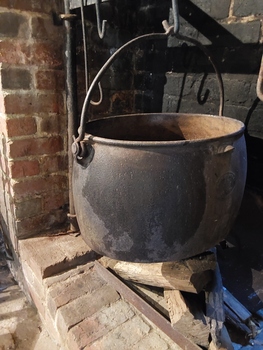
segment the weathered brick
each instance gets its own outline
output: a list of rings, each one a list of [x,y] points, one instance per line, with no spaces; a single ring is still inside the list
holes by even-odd
[[[37,127],[35,119],[30,117],[27,117],[23,118],[17,118],[7,119],[7,127],[8,135],[11,139],[11,137],[22,136],[32,135],[36,133],[37,129]]]
[[[261,32],[261,27],[259,19],[254,21],[245,23],[236,22],[238,23],[219,23],[213,22],[214,28],[210,28],[208,32],[207,30],[208,26],[201,22],[195,23],[195,26],[190,24],[186,21],[183,21],[182,25],[180,30],[181,34],[192,37],[197,40],[204,45],[211,45],[211,43],[215,46],[226,46],[226,45],[235,47],[241,45],[241,44],[258,43],[260,38]],[[168,47],[181,47],[183,42],[174,37],[169,37],[168,42]]]
[[[52,286],[48,289],[47,296],[47,304],[50,311],[54,318],[56,313],[59,308],[69,303],[87,293],[91,294],[104,285],[105,281],[100,278],[97,274],[91,271],[88,271],[71,277],[66,280]]]
[[[63,32],[60,27],[54,25],[51,15],[47,17],[32,17],[32,28],[31,26],[32,33],[31,31],[32,38],[39,40],[46,40],[58,42],[63,40]]]
[[[0,62],[5,63],[16,65],[23,64],[28,64],[30,60],[31,55],[30,50],[30,45],[27,41],[1,40],[0,43]]]
[[[40,90],[42,90],[63,91],[65,88],[65,83],[64,78],[65,80],[64,72],[60,70],[37,70],[35,77],[36,79],[36,88]]]
[[[84,320],[78,324],[69,331],[68,336],[67,343],[70,349],[74,350],[83,349],[105,335],[109,332],[125,322],[134,316],[134,311],[130,308],[129,304],[122,300],[120,300],[115,303],[101,310],[90,317]]]
[[[58,192],[60,193],[50,194],[46,195],[48,196],[43,196],[43,210],[47,212],[54,209],[63,208],[67,203],[68,205],[68,199],[65,193],[66,192]]]
[[[19,219],[27,218],[38,215],[42,212],[42,199],[40,198],[33,198],[31,199],[26,201],[20,202],[16,202],[15,206],[15,210],[16,218]]]
[[[255,99],[255,95],[251,97],[250,92],[251,82],[244,80],[230,79],[226,79],[225,82],[224,86],[226,101],[233,105],[243,105],[250,106],[254,99]]]
[[[18,13],[7,11],[9,12],[0,12],[0,37],[16,37],[18,36],[21,29],[21,27],[25,26],[28,22],[26,17]]]
[[[20,161],[14,161],[10,162],[10,167],[11,175],[13,179],[25,177],[30,176],[38,175],[40,170],[39,161],[37,160],[24,160]]]
[[[2,88],[5,89],[16,89],[27,90],[31,88],[31,83],[32,79],[30,70],[26,69],[10,68],[2,68],[1,72],[2,78]]]
[[[32,56],[31,63],[35,65],[48,67],[53,68],[57,68],[62,67],[63,63],[63,49],[62,44],[58,43],[59,42],[54,43],[50,42],[46,43],[47,42],[36,42],[32,44],[31,48],[31,52]]]
[[[66,275],[66,279],[70,278],[75,269],[79,270],[80,265],[82,272],[91,267],[86,263],[92,259],[94,259],[94,254],[79,235],[78,237],[68,234],[63,235],[51,235],[31,238],[25,241],[20,241],[19,244],[21,255],[21,261],[26,262],[33,271],[37,279],[42,281],[43,288],[45,285],[45,290],[54,284],[59,283],[64,280],[64,276]],[[47,253],[49,257],[47,260]]]
[[[225,45],[228,41],[228,32],[243,44],[256,43],[258,43],[261,35],[261,24],[259,20],[256,21],[244,23],[239,23],[223,24],[222,26],[227,30],[226,35],[225,37],[221,35],[221,41],[225,39]],[[263,14],[263,9],[262,12]]]
[[[23,114],[44,113],[42,112],[49,113],[57,113],[64,112],[64,104],[63,95],[60,93],[53,93],[38,94],[37,95],[30,93],[25,93],[9,94],[4,97],[4,106],[6,114]]]
[[[27,0],[1,0],[1,6],[3,7],[20,10],[28,11],[32,11],[44,13],[52,13],[52,11],[59,11],[56,13],[62,13],[63,9],[61,2],[61,1],[57,0],[53,1],[47,1],[41,2],[43,1]]]
[[[119,295],[110,285],[105,285],[100,288],[93,294],[85,294],[69,303],[70,304],[65,305],[58,309],[56,321],[57,327],[61,334],[66,334],[70,328],[83,320],[88,317],[89,317],[107,305],[114,302],[119,299]]]
[[[111,100],[112,105],[111,108],[113,114],[125,114],[129,112],[131,110],[133,102],[134,93],[130,91],[123,91],[121,92],[117,92],[112,95]]]
[[[66,176],[58,175],[54,175],[47,177],[32,177],[24,179],[24,181],[14,182],[13,186],[13,190],[15,199],[20,199],[28,197],[36,196],[43,193],[53,193],[57,191],[67,190],[68,184],[68,180]]]
[[[230,0],[226,0],[218,2],[219,1],[213,0],[192,0],[191,3],[187,1],[188,2],[183,2],[179,3],[179,12],[183,14],[187,11],[187,12],[191,12],[193,13],[200,18],[205,19],[205,15],[206,14],[211,17],[217,19],[223,19],[227,17],[228,17],[229,10],[230,4]],[[204,12],[205,14],[201,14]]]
[[[169,349],[168,345],[156,332],[152,332],[138,342],[135,346],[130,349],[133,350],[143,350],[148,349],[150,350],[159,349],[165,350]],[[178,346],[178,350],[181,350],[180,346],[179,348]]]
[[[134,345],[138,342],[150,332],[150,326],[143,321],[142,318],[136,315],[136,316],[129,320],[112,331],[97,341],[85,348],[86,350],[90,349],[90,350],[113,349],[131,349],[133,345]]]
[[[33,138],[21,139],[13,141],[9,144],[9,156],[12,158],[29,157],[27,156],[38,155],[51,154],[51,155],[63,150],[63,140],[61,136],[51,136],[53,137]]]
[[[33,217],[20,219],[16,221],[17,229],[17,234],[18,238],[24,238],[32,236],[36,234],[40,234],[46,232],[51,232],[56,230],[60,230],[66,227],[67,217],[66,213],[61,210],[57,210],[46,214],[41,214]]]
[[[162,110],[165,114],[165,112],[169,113],[173,112],[188,113],[194,113],[207,114],[218,115],[219,105],[219,103],[209,103],[199,104],[197,100],[195,99],[181,99],[179,102],[179,98],[174,96],[164,95],[163,102]]]
[[[48,115],[44,117],[42,117],[39,121],[39,132],[41,133],[54,134],[58,134],[62,135],[67,133],[66,124],[67,124],[67,120],[66,115],[57,114],[55,115]]]
[[[236,16],[245,17],[243,16],[258,15],[263,14],[263,4],[262,0],[235,0],[234,3],[233,14]]]
[[[41,173],[49,173],[67,170],[68,162],[67,156],[63,156],[58,155],[54,156],[49,156],[41,157],[40,161]]]

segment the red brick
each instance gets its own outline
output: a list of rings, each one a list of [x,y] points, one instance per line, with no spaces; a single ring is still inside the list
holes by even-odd
[[[36,160],[25,160],[21,161],[15,161],[11,162],[10,168],[11,170],[11,174],[12,178],[20,178],[30,176],[38,175],[40,167],[39,166],[39,162]]]
[[[55,156],[49,156],[43,157],[40,159],[41,173],[50,173],[54,172],[63,171],[67,170],[68,165],[68,161],[67,156],[63,156],[57,155]]]
[[[67,120],[66,115],[57,114],[51,116],[47,114],[47,116],[42,118],[39,124],[39,129],[40,133],[57,134],[67,134],[67,130],[66,128],[67,124]]]
[[[33,198],[31,199],[26,201],[20,202],[15,204],[15,210],[16,218],[18,219],[22,219],[32,217],[38,215],[42,212],[42,199],[40,198]]]
[[[31,50],[32,58],[31,63],[40,66],[44,66],[53,68],[57,67],[62,67],[63,65],[63,46],[58,43],[42,43],[37,42],[32,45]]]
[[[32,78],[30,69],[16,68],[11,67],[8,65],[7,67],[2,67],[1,71],[2,79],[2,88],[5,89],[9,89],[18,90],[20,89],[25,90],[29,90],[31,87]],[[3,64],[3,66],[6,66],[6,64]]]
[[[57,113],[64,112],[64,104],[63,95],[59,93],[48,93],[35,95],[31,93],[18,93],[16,94],[10,94],[4,97],[5,113],[10,114],[22,114],[45,113]]]
[[[0,13],[0,32],[2,37],[15,37],[26,34],[27,37],[28,33],[28,32],[23,30],[26,23],[28,26],[28,22],[27,17],[22,15],[23,14],[7,11]],[[26,29],[28,29],[28,27],[24,29]]]
[[[101,326],[97,320],[91,317],[87,319],[86,319],[69,330],[67,343],[70,347],[71,350],[76,350],[83,349],[91,344],[91,338],[92,338],[90,334],[92,334],[94,341],[108,333],[108,329],[105,327]]]
[[[128,304],[124,300],[120,300],[115,303],[84,320],[72,328],[70,330],[68,334],[68,345],[71,350],[86,349],[90,348],[88,346],[100,338],[104,336],[114,329],[128,320],[134,316],[134,313]]]
[[[17,221],[18,238],[24,238],[32,236],[32,235],[54,230],[55,229],[62,229],[66,225],[67,215],[63,211],[59,210],[59,211],[46,214],[43,214],[29,218],[26,218],[22,220]]]
[[[35,138],[16,140],[9,144],[9,153],[10,151],[9,157],[14,158],[27,157],[33,155],[55,154],[55,153],[63,150],[63,139],[59,136],[54,136],[52,137],[48,137],[36,139]]]
[[[54,194],[54,192],[59,192],[65,190],[67,190],[68,186],[68,180],[67,176],[57,175],[52,175],[54,176],[42,177],[26,178],[25,180],[13,184],[14,199],[19,199],[40,195],[44,193]]]
[[[7,40],[3,40],[1,41],[0,42],[0,62],[4,63],[15,64],[13,65],[24,64],[28,64],[30,59],[30,46],[27,42],[21,41]]]
[[[50,1],[45,1],[25,0],[1,0],[1,6],[3,7],[27,11],[31,11],[45,13],[49,13],[51,14],[53,10],[57,13],[62,12],[63,10],[62,4],[60,0]]]
[[[68,202],[67,197],[65,200],[66,194],[65,192],[58,192],[60,193],[53,194],[46,196],[44,196],[43,201],[43,209],[46,213],[47,212],[51,210],[61,208],[67,204],[68,204]]]
[[[65,88],[65,81],[64,83],[65,76],[63,71],[57,70],[38,70],[36,73],[36,88],[40,90],[42,90],[63,91]]]
[[[105,285],[100,288],[93,294],[88,293],[83,295],[58,309],[57,314],[56,320],[58,329],[61,334],[67,334],[68,330],[73,326],[80,322],[85,318],[89,317],[103,308],[119,299],[119,296],[115,289],[108,285]]]
[[[37,127],[35,119],[28,117],[24,118],[18,118],[8,119],[7,122],[7,126],[8,136],[11,137],[19,136],[32,135],[36,133],[37,129]]]
[[[47,296],[47,304],[51,314],[55,318],[56,313],[59,308],[73,301],[78,298],[87,293],[93,293],[107,283],[96,274],[89,271],[82,272],[80,274],[71,277],[59,283],[55,283],[48,291]]]
[[[53,20],[52,16],[44,17],[38,17],[36,16],[32,18],[32,33],[31,31],[32,38],[39,40],[46,40],[58,42],[62,42],[63,38],[63,32],[59,26],[54,26]]]

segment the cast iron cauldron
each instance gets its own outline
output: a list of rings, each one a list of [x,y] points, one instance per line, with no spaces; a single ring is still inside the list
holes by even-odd
[[[173,261],[189,257],[207,250],[226,237],[237,214],[243,194],[246,172],[246,151],[243,133],[244,129],[243,123],[224,117],[201,115],[177,114],[140,114],[114,117],[88,122],[84,142],[89,150],[89,156],[80,162],[74,161],[73,188],[74,200],[77,218],[82,236],[89,246],[98,253],[116,259],[139,262]]]
[[[226,237],[238,212],[243,194],[246,175],[246,152],[244,136],[244,124],[239,121],[219,116],[192,114],[143,114],[119,116],[87,122],[87,108],[91,100],[91,95],[105,72],[121,51],[135,42],[148,38],[159,39],[167,36],[168,32],[145,35],[132,40],[116,51],[105,64],[92,82],[84,102],[78,136],[72,146],[74,156],[72,189],[76,214],[82,237],[91,248],[98,253],[116,259],[137,262],[151,262],[180,260],[200,253],[212,247]],[[220,78],[220,100],[223,101],[222,82]],[[182,37],[192,43],[197,42],[193,39]],[[219,114],[222,114],[222,102]],[[217,71],[209,55],[210,60]]]

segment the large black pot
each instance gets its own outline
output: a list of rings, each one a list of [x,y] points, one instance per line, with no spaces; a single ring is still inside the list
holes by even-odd
[[[244,136],[244,125],[239,121],[219,116],[179,114],[141,114],[115,117],[98,120],[87,123],[87,132],[81,146],[87,151],[87,157],[76,157],[74,162],[73,177],[73,191],[76,214],[82,236],[89,246],[98,253],[116,259],[137,262],[173,261],[189,257],[207,250],[226,237],[237,215],[243,194],[246,175],[246,152]]]

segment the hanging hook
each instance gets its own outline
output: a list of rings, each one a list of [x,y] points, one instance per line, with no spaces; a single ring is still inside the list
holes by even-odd
[[[177,34],[179,31],[179,13],[178,4],[178,0],[172,0],[172,9],[173,13],[174,29],[174,34]]]
[[[100,0],[96,0],[95,6],[96,8],[97,25],[98,30],[98,34],[101,39],[103,39],[105,32],[105,28],[107,20],[103,20],[101,23],[100,10],[99,6],[100,4]]]
[[[103,99],[103,91],[101,85],[100,81],[99,83],[98,81],[98,87],[100,96],[99,101],[96,101],[96,102],[92,100],[90,102],[92,105],[97,106],[101,104]]]

